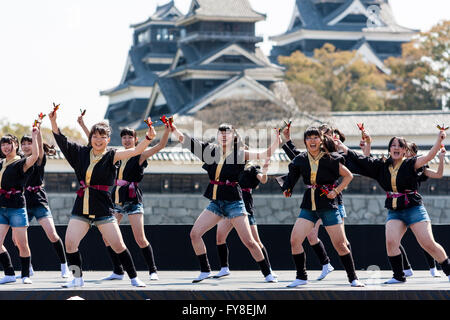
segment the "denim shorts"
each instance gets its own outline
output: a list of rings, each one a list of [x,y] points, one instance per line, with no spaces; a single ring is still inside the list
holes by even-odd
[[[431,221],[426,209],[423,205],[418,205],[420,206],[415,206],[407,209],[397,210],[388,210],[388,213],[386,222],[390,220],[400,220],[405,223],[407,227],[415,223],[425,221]]]
[[[48,218],[52,218],[52,216],[51,212],[49,208],[44,206],[35,206],[37,207],[27,208],[28,218],[29,222],[31,222],[35,217],[37,221],[38,221],[43,218],[48,217]]]
[[[15,227],[28,227],[29,225],[28,217],[26,208],[12,208],[0,207],[0,224],[9,225],[14,228]]]
[[[250,226],[253,225],[257,225],[256,221],[253,214],[248,214],[248,218]]]
[[[341,213],[339,209],[326,209],[314,211],[307,209],[301,209],[300,213],[298,217],[298,218],[302,218],[310,221],[314,223],[314,224],[320,219],[322,219],[322,225],[325,226],[330,226],[339,224],[343,224],[342,223]]]
[[[126,202],[122,204],[124,205],[114,204],[114,211],[117,213],[124,215],[143,214],[144,212],[144,208],[142,203],[141,203]]]
[[[341,218],[345,218],[347,217],[345,207],[342,203],[342,205],[338,205],[338,208]]]
[[[78,215],[73,215],[73,213],[70,219],[74,219],[82,221],[88,223],[88,224],[97,226],[102,224],[111,223],[117,221],[117,219],[113,216],[107,216],[92,218],[90,218]]]
[[[242,216],[248,215],[243,200],[234,201],[220,200],[212,200],[206,209],[212,212],[221,217],[230,219]]]

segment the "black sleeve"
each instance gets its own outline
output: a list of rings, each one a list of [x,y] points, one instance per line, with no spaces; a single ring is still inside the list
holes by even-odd
[[[283,185],[281,186],[282,190],[283,191],[287,191],[286,190],[291,193],[301,175],[301,173],[299,163],[299,159],[296,157],[289,165],[289,172],[287,176],[283,176]]]
[[[64,136],[60,131],[59,134],[57,134],[53,133],[55,140],[64,156],[69,163],[72,167],[76,167],[78,162],[78,156],[80,152],[84,147],[76,143],[69,141],[66,136]]]
[[[300,152],[295,146],[292,141],[293,140],[288,140],[282,147],[282,148],[285,152],[287,156],[288,156],[290,160],[293,160]]]
[[[369,177],[375,179],[379,177],[380,170],[383,168],[384,164],[383,160],[365,156],[357,153],[351,150],[348,150],[348,157],[349,161],[355,164],[359,169],[358,174]]]
[[[203,162],[205,162],[204,156],[205,154],[205,149],[211,144],[204,142],[198,140],[198,139],[188,136],[190,135],[184,134],[184,140],[182,144],[182,147],[188,149]]]

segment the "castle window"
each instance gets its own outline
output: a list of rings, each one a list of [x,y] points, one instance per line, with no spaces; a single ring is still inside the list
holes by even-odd
[[[147,30],[138,34],[138,44],[142,44],[149,43],[150,41],[150,30]]]
[[[162,28],[164,29],[157,29],[157,33],[156,38],[157,41],[168,41],[169,39],[169,33],[167,28]]]

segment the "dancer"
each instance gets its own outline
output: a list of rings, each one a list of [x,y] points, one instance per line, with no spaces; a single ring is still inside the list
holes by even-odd
[[[117,254],[129,277],[133,286],[143,287],[146,285],[137,276],[136,270],[130,253],[125,245],[117,222],[113,214],[114,210],[109,187],[114,184],[118,161],[127,159],[142,153],[155,136],[154,128],[150,125],[145,139],[134,148],[123,150],[107,149],[110,138],[111,129],[107,123],[101,122],[94,125],[90,131],[89,146],[82,146],[68,140],[60,131],[57,124],[57,114],[54,109],[49,115],[52,127],[53,134],[58,145],[67,160],[74,170],[80,185],[67,229],[65,242],[68,262],[74,276],[71,281],[62,286],[67,288],[83,286],[81,255],[78,248],[80,242],[88,232],[91,224],[96,225],[102,235],[108,242]]]
[[[30,223],[34,217],[41,226],[50,242],[51,242],[60,261],[61,277],[68,278],[70,273],[67,264],[64,246],[61,239],[57,233],[49,206],[46,192],[44,186],[44,179],[45,167],[47,160],[47,155],[52,155],[56,154],[55,148],[43,142],[40,130],[37,136],[37,140],[39,151],[39,157],[34,165],[33,170],[29,177],[25,186],[25,191],[26,205],[28,216]],[[32,155],[32,145],[33,141],[31,136],[25,135],[20,140],[22,153],[27,157]],[[32,275],[32,267],[29,274]]]
[[[437,171],[432,170],[426,165],[418,170],[417,171],[419,186],[421,182],[425,181],[429,178],[439,179],[443,177],[444,163],[444,159],[446,151],[445,148],[441,148],[439,155],[440,162]],[[414,273],[404,248],[400,243],[399,249],[400,249],[402,260],[403,270],[405,277],[411,277]],[[423,253],[427,262],[429,266],[430,273],[432,277],[442,277],[436,267],[436,263],[434,259],[427,251],[422,248]],[[416,144],[412,142],[407,142],[407,149],[405,157],[410,158],[417,156],[418,148]],[[361,142],[361,147],[365,156],[369,156],[371,152],[371,146],[369,141],[365,143]],[[370,135],[368,133],[365,129],[362,134],[368,138],[365,140],[371,141]]]
[[[33,283],[30,278],[31,254],[28,242],[27,231],[29,224],[27,214],[24,192],[24,188],[27,180],[33,170],[33,166],[39,157],[39,150],[37,142],[37,137],[39,133],[39,127],[32,128],[32,136],[31,155],[21,158],[18,153],[19,151],[19,142],[16,136],[8,134],[2,137],[0,141],[1,148],[1,152],[4,157],[0,162],[0,262],[2,263],[5,276],[0,280],[0,284],[16,282],[15,274],[9,254],[4,245],[4,241],[10,227],[12,228],[12,237],[19,250],[19,254],[21,263],[21,273],[22,283],[27,284]]]
[[[419,177],[420,175],[419,182],[425,181],[429,178],[435,179],[439,179],[443,177],[444,166],[445,162],[445,156],[446,152],[445,147],[442,147],[439,153],[439,163],[437,171],[429,169],[429,167],[425,166],[418,171]],[[422,249],[425,258],[429,267],[429,270],[432,277],[441,277],[441,275],[437,269],[435,260],[429,253]],[[417,155],[418,151],[418,146],[414,143],[408,143],[408,151],[406,157],[410,158]],[[404,270],[405,276],[412,275],[412,267],[408,268],[411,272],[408,272],[408,270]],[[404,248],[402,252],[402,256],[406,261],[407,265],[409,265],[408,259],[407,261],[406,252],[403,257]]]
[[[276,278],[271,274],[269,265],[259,245],[253,238],[251,233],[245,205],[242,199],[242,191],[238,182],[239,176],[245,167],[245,161],[269,158],[279,145],[279,134],[272,145],[265,151],[257,153],[244,150],[241,141],[238,141],[236,130],[230,124],[221,124],[218,129],[217,136],[218,144],[203,142],[180,132],[174,125],[172,131],[183,146],[188,149],[204,162],[203,168],[208,172],[210,181],[204,194],[206,198],[210,199],[210,203],[197,219],[190,233],[191,242],[195,253],[200,263],[201,273],[193,282],[199,282],[211,276],[211,270],[207,256],[206,248],[202,238],[205,233],[212,228],[223,218],[227,218],[236,230],[241,240],[258,264],[267,282],[277,282]]]
[[[324,246],[322,241],[321,241],[318,236],[319,229],[322,222],[320,218],[315,224],[313,229],[307,236],[308,241],[322,266],[322,272],[316,280],[322,280],[330,273],[334,271],[334,267],[330,264],[330,259]],[[283,130],[283,134],[285,142],[282,147],[285,152],[292,161],[300,152],[293,143],[290,136],[290,125]],[[346,136],[337,129],[333,129],[327,125],[322,125],[318,127],[322,133],[334,139],[338,139],[344,142]],[[337,196],[338,204],[338,208],[342,219],[342,223],[344,226],[344,220],[346,217],[346,211],[343,203],[342,192]],[[347,245],[351,252],[351,247],[349,242],[346,238]],[[347,161],[346,164],[348,167]]]
[[[361,287],[365,285],[357,279],[352,254],[347,245],[345,233],[342,223],[342,219],[338,207],[337,195],[351,182],[353,175],[343,164],[344,158],[335,152],[335,143],[327,136],[323,136],[321,131],[315,127],[309,127],[304,134],[304,140],[307,150],[298,154],[289,165],[289,173],[284,178],[282,189],[286,197],[292,196],[292,190],[301,175],[307,188],[304,194],[300,213],[291,233],[291,249],[297,272],[296,279],[287,287],[294,287],[307,284],[306,261],[302,243],[314,227],[315,223],[320,219],[329,235],[334,247],[339,255],[346,271],[349,281],[353,287]],[[335,184],[340,175],[343,179],[339,187]],[[325,144],[328,150],[324,149]]]
[[[400,242],[406,230],[410,228],[421,246],[435,259],[439,262],[445,274],[450,278],[450,260],[441,245],[435,242],[433,235],[429,216],[423,204],[421,195],[417,192],[419,181],[417,171],[433,159],[441,147],[442,142],[446,136],[445,131],[441,130],[433,147],[424,156],[414,156],[410,158],[405,158],[407,151],[407,143],[405,139],[400,137],[393,137],[388,144],[389,158],[385,160],[359,155],[343,144],[339,144],[339,148],[361,167],[361,174],[376,180],[387,193],[385,206],[388,210],[386,226],[386,246],[389,260],[394,273],[393,278],[384,283],[388,284],[403,283],[406,279],[403,269],[403,263],[400,248]]]
[[[252,196],[253,190],[257,189],[260,183],[265,184],[268,180],[267,172],[269,167],[270,160],[266,160],[262,168],[258,165],[256,165],[249,161],[246,165],[243,172],[239,175],[239,184],[242,190],[242,196],[248,216],[249,223],[251,231],[253,237],[260,247],[265,258],[274,277],[278,277],[272,270],[267,251],[260,238],[254,214],[253,198]],[[221,267],[220,271],[212,278],[219,278],[230,275],[228,256],[229,252],[226,240],[233,227],[232,223],[227,219],[223,219],[217,224],[216,243]]]
[[[115,185],[112,191],[112,198],[114,205],[115,215],[119,224],[125,215],[127,215],[133,232],[134,238],[141,250],[143,256],[147,264],[150,276],[150,280],[158,280],[157,270],[154,258],[152,247],[145,235],[144,226],[144,220],[143,216],[144,212],[142,192],[138,185],[142,180],[144,176],[144,170],[148,164],[147,159],[161,150],[166,146],[170,132],[170,128],[166,126],[164,133],[160,142],[155,146],[144,151],[142,154],[122,161],[118,171]],[[123,269],[121,265],[116,253],[111,248],[105,238],[104,240],[114,266],[114,270],[112,274],[102,280],[108,280],[123,279]],[[121,131],[122,144],[126,150],[134,147],[138,141],[135,130],[126,128]]]
[[[127,215],[133,232],[134,238],[140,248],[148,267],[150,275],[150,280],[158,280],[157,270],[151,245],[145,236],[143,216],[144,212],[142,192],[138,185],[142,180],[144,176],[144,171],[148,164],[147,159],[161,150],[167,145],[170,129],[167,124],[161,142],[151,148],[149,148],[140,155],[121,161],[116,180],[112,193],[112,199],[114,203],[114,213],[119,225],[124,215]],[[103,239],[113,265],[113,273],[109,276],[101,280],[122,280],[124,276],[124,270],[117,255],[106,240],[107,239]],[[135,147],[139,141],[135,129],[125,128],[120,133],[122,145],[126,150]],[[84,122],[83,115],[80,115],[77,121],[88,136],[89,132]]]

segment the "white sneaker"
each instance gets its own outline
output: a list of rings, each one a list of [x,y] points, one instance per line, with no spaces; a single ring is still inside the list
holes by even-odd
[[[203,281],[203,280],[211,277],[211,272],[201,272],[199,276],[191,282],[196,283]]]
[[[405,275],[405,277],[410,277],[414,274],[412,269],[405,269],[407,270],[403,270],[403,271]]]
[[[109,276],[101,279],[102,280],[123,280],[124,276],[123,274],[121,275],[113,273]]]
[[[440,272],[438,271],[436,267],[430,269],[430,273],[432,277],[440,277],[442,276]]]
[[[79,278],[74,278],[70,281],[62,285],[63,288],[83,287],[84,285],[84,281],[81,277]]]
[[[136,277],[132,279],[131,280],[131,285],[137,287],[146,287],[146,284],[143,282],[137,277]]]
[[[351,287],[365,287],[365,284],[359,280],[357,279],[353,280],[351,283]]]
[[[326,276],[334,270],[334,267],[329,263],[325,265],[323,265],[322,272],[318,278],[315,280],[321,280],[325,278]]]
[[[61,277],[64,278],[68,278],[70,275],[70,271],[68,267],[67,263],[63,263],[65,264],[61,264]]]
[[[274,278],[278,278],[278,276],[271,268],[270,271],[272,275]]]
[[[296,287],[300,285],[306,285],[308,283],[307,280],[295,279],[293,282],[286,286],[291,288]]]
[[[0,284],[4,284],[9,283],[16,282],[16,276],[4,276],[4,277],[0,279]]]
[[[22,283],[25,284],[32,284],[32,282],[30,278],[28,277],[23,277],[22,279]]]
[[[407,282],[405,281],[407,280],[403,281],[400,281],[394,278],[391,279],[383,283],[386,284],[399,284]]]
[[[266,283],[267,282],[276,283],[278,282],[278,279],[271,274],[268,274],[265,278]]]
[[[227,267],[222,267],[220,271],[215,275],[214,274],[213,278],[219,278],[230,275],[231,274],[229,268]]]
[[[156,272],[154,272],[150,274],[150,280],[159,280],[159,278]]]

